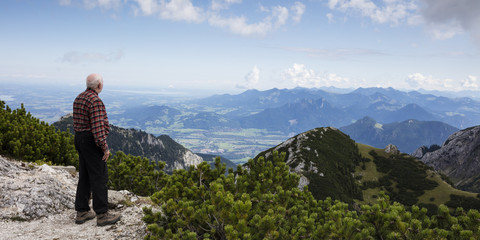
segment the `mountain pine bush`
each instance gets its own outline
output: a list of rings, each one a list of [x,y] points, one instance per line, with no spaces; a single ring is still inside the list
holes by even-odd
[[[160,189],[164,185],[165,177],[165,173],[162,171],[165,165],[165,162],[157,162],[159,163],[152,162],[147,158],[137,156],[127,155],[121,151],[117,151],[115,155],[107,161],[109,176],[109,188],[116,190],[128,190],[142,196],[149,196]]]
[[[299,176],[290,172],[284,160],[285,155],[274,152],[272,161],[267,161],[261,157],[255,160],[250,160],[243,168],[239,167],[235,172],[231,168],[225,176],[225,165],[220,165],[220,160],[216,158],[215,169],[211,169],[206,162],[186,170],[177,170],[167,178],[165,187],[151,196],[154,203],[161,207],[162,212],[153,212],[151,208],[144,208],[144,220],[148,225],[148,234],[144,239],[480,239],[480,213],[476,210],[464,211],[461,207],[452,213],[446,205],[440,205],[437,214],[430,217],[427,213],[427,209],[414,206],[408,208],[397,202],[391,202],[389,197],[382,192],[374,205],[360,205],[356,210],[352,210],[348,204],[329,198],[316,201],[306,187],[302,191],[298,187]]]
[[[33,117],[30,113],[26,111],[23,104],[19,109],[13,110],[3,101],[0,101],[0,153],[14,158],[32,162],[37,161],[50,162],[56,165],[72,165],[78,167],[78,156],[73,143],[73,136],[67,132],[56,131],[54,127],[45,122]]]

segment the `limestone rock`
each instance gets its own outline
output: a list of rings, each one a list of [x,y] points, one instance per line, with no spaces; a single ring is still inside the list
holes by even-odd
[[[123,204],[125,203],[126,199],[125,195],[118,191],[110,190],[108,190],[108,200],[109,208],[116,208],[118,205]]]
[[[58,213],[64,210],[73,208],[76,188],[76,182],[70,173],[63,170],[56,170],[46,165],[38,166],[24,164],[12,162],[0,157],[0,218],[33,219],[44,217],[53,214]]]
[[[19,240],[42,239],[143,239],[146,234],[146,225],[142,220],[143,214],[142,207],[152,207],[150,198],[139,197],[127,191],[109,191],[109,202],[118,209],[109,211],[120,212],[122,219],[114,225],[103,227],[97,227],[95,218],[83,224],[75,224],[75,216],[74,203],[78,174],[72,175],[67,168],[61,168],[44,165],[40,166],[6,159],[0,156],[0,239],[15,239]],[[153,207],[153,211],[161,211],[157,208]],[[120,209],[120,204],[126,204]]]
[[[396,146],[392,144],[388,144],[385,148],[386,149],[384,149],[386,153],[393,154],[399,154],[400,152]]]
[[[480,176],[480,126],[465,129],[457,132],[448,137],[440,149],[427,153],[421,157],[421,161],[432,167],[436,170],[448,176],[453,182],[455,186],[461,189],[469,191],[480,192],[480,179],[477,178]]]
[[[418,148],[416,151],[411,154],[414,157],[418,159],[421,159],[427,152],[427,147],[425,146],[421,146],[423,147]]]

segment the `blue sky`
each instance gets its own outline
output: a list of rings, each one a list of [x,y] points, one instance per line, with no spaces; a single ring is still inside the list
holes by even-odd
[[[254,88],[258,89],[332,86],[344,88],[371,87],[391,87],[408,90],[424,89],[431,90],[480,90],[480,4],[478,0],[317,0],[281,1],[215,0],[207,1],[179,0],[2,0],[0,4],[0,84],[9,82],[48,83],[68,86],[83,83],[88,73],[97,72],[103,75],[106,87],[129,86],[141,89],[188,89],[203,90],[212,89],[221,92],[236,92]]]

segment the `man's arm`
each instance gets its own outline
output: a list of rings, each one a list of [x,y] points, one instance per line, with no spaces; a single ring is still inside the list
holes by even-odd
[[[100,147],[104,153],[103,159],[104,161],[108,160],[109,152],[109,148],[106,139],[109,133],[109,126],[107,114],[103,102],[99,99],[93,102],[92,110],[90,119],[91,123],[92,132],[95,140],[96,145]]]

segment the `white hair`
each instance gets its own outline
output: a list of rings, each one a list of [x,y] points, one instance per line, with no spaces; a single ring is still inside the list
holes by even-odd
[[[103,83],[103,79],[101,75],[97,74],[91,74],[86,78],[86,82],[87,88],[96,89],[97,89],[99,84],[102,83]]]

